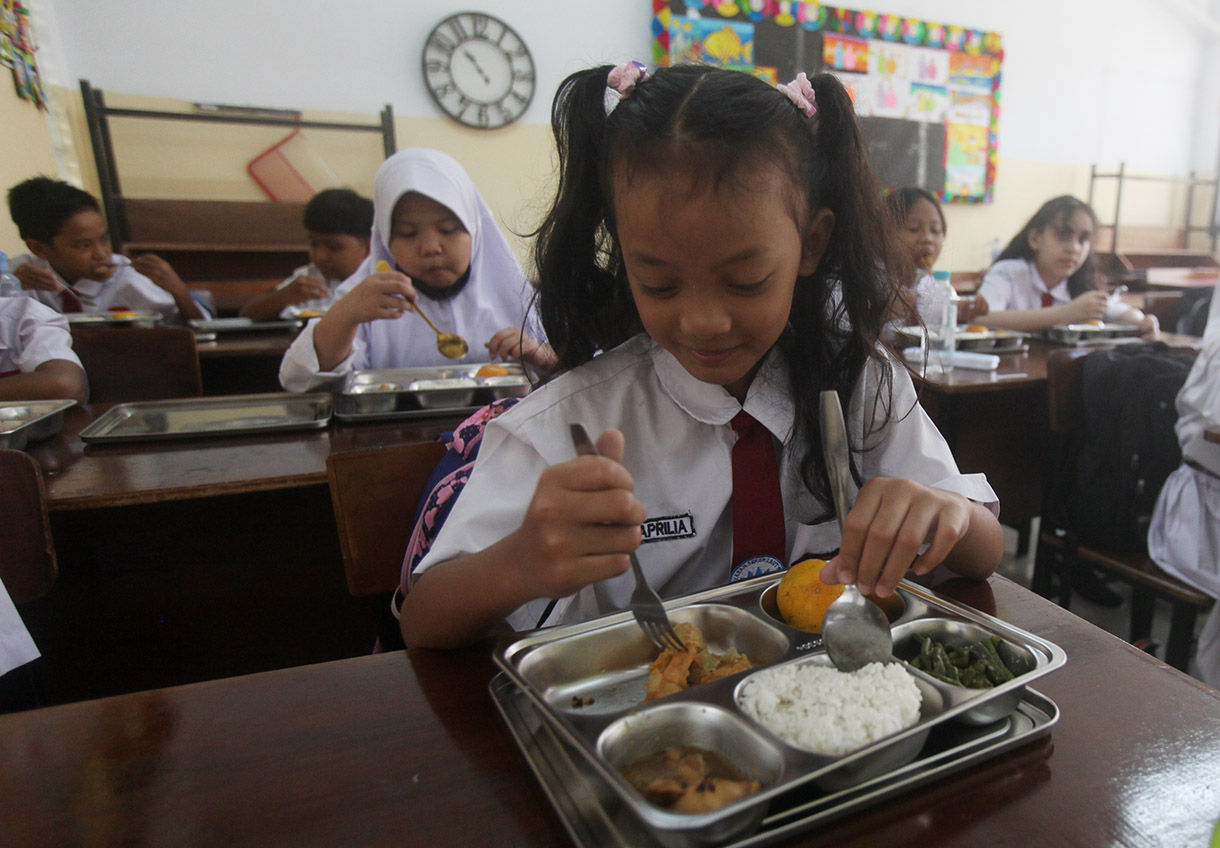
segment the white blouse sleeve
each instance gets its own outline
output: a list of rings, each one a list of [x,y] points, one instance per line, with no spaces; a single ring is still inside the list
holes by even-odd
[[[358,332],[349,356],[330,371],[321,371],[314,342],[314,328],[320,319],[312,319],[296,338],[286,352],[281,363],[279,374],[281,384],[286,391],[295,392],[304,392],[309,391],[341,378],[355,369],[355,363],[362,350]]]
[[[977,292],[985,298],[991,312],[1016,309],[1014,270],[1019,267],[1016,261],[1006,260],[995,264],[986,272]]]

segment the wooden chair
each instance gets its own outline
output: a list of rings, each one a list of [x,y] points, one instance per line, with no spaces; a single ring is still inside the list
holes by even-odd
[[[47,595],[57,579],[57,562],[51,534],[47,495],[41,472],[36,462],[24,452],[15,450],[0,450],[0,512],[4,517],[4,527],[0,532],[0,579],[15,604],[23,604]]]
[[[105,327],[73,327],[73,346],[88,376],[91,402],[122,402],[196,397],[202,395],[202,379],[194,332],[186,326],[147,328]]]
[[[1132,590],[1130,641],[1135,642],[1149,637],[1156,599],[1167,601],[1171,608],[1170,630],[1166,650],[1166,662],[1183,671],[1187,668],[1197,615],[1213,605],[1211,597],[1165,572],[1142,551],[1132,552],[1110,550],[1100,546],[1082,544],[1060,516],[1057,497],[1066,483],[1067,470],[1077,445],[1084,416],[1081,399],[1084,358],[1092,350],[1084,349],[1053,350],[1047,358],[1049,424],[1057,443],[1053,466],[1050,472],[1032,582],[1033,590],[1046,597],[1051,597],[1053,575],[1059,574],[1059,604],[1066,609],[1070,606],[1074,570],[1081,563],[1096,569],[1108,577],[1128,584]]]
[[[416,507],[433,470],[446,451],[445,443],[435,441],[332,454],[326,461],[328,479],[349,591],[355,597],[392,593],[400,584],[401,570]]]

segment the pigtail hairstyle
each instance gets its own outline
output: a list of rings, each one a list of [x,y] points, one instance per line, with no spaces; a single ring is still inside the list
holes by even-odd
[[[1063,195],[1045,202],[997,257],[995,263],[1007,259],[1021,259],[1032,260],[1036,257],[1029,241],[1029,234],[1051,228],[1062,228],[1068,226],[1072,216],[1078,211],[1086,214],[1092,223],[1095,233],[1097,228],[1097,217],[1089,205],[1071,195]],[[1068,278],[1068,289],[1070,297],[1074,298],[1084,293],[1098,288],[1095,271],[1093,252],[1091,248],[1082,266]]]
[[[556,142],[559,178],[555,201],[535,235],[534,256],[539,275],[538,298],[539,314],[548,339],[557,356],[559,370],[568,370],[589,361],[600,350],[609,350],[642,330],[617,252],[612,246],[605,224],[611,213],[603,176],[607,130],[606,79],[611,65],[573,73],[561,83],[552,108],[552,129]]]
[[[821,452],[818,391],[831,388],[838,390],[845,410],[854,398],[864,368],[873,360],[879,383],[872,398],[862,398],[867,436],[884,426],[891,415],[892,369],[878,344],[896,287],[893,269],[904,269],[910,264],[893,237],[892,223],[871,170],[850,97],[836,77],[825,73],[812,77],[818,112],[808,120],[793,108],[792,112],[810,127],[814,138],[814,189],[809,209],[827,208],[835,215],[834,230],[818,268],[810,278],[798,280],[789,331],[779,340],[790,367],[795,414],[794,443],[806,447],[800,462],[801,479],[829,510],[832,501]],[[852,471],[858,485],[863,482],[854,457],[864,447],[853,445]]]
[[[559,181],[556,198],[536,235],[535,257],[539,276],[539,310],[548,339],[558,355],[561,368],[570,369],[642,332],[616,236],[612,182],[678,174],[692,181],[692,191],[712,190],[746,176],[761,163],[774,164],[788,177],[793,218],[804,232],[822,207],[834,213],[835,223],[825,255],[813,274],[797,280],[789,323],[777,344],[789,367],[796,418],[789,448],[800,451],[798,465],[802,482],[831,515],[829,484],[821,457],[817,393],[825,388],[839,391],[846,407],[870,358],[877,362],[881,395],[888,401],[891,366],[877,346],[893,287],[887,271],[900,262],[858,130],[850,98],[837,79],[824,73],[813,80],[818,110],[811,119],[779,90],[748,74],[702,65],[684,64],[655,70],[624,99],[606,92],[609,65],[573,74],[562,83],[553,105],[552,126],[558,151]]]

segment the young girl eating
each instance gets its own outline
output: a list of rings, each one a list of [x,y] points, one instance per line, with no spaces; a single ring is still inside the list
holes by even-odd
[[[439,365],[514,357],[544,368],[551,364],[550,350],[522,331],[531,292],[517,261],[480,193],[457,160],[439,151],[417,148],[401,151],[385,161],[376,172],[374,192],[374,221],[368,256],[353,275],[336,290],[336,300],[323,317],[309,324],[286,353],[280,368],[280,382],[288,391],[305,391],[333,381],[354,370]],[[444,333],[455,333],[469,342],[468,354],[455,360],[438,351],[436,333],[418,316],[410,314],[415,303]],[[392,270],[377,270],[380,262]]]
[[[947,233],[947,226],[939,201],[929,192],[919,187],[905,187],[894,190],[886,196],[886,203],[897,229],[898,240],[915,272],[901,279],[897,294],[891,306],[891,315],[887,336],[892,339],[895,327],[917,325],[936,326],[940,323],[943,304],[932,270],[941,253]],[[963,298],[958,305],[958,321],[965,324],[988,312],[988,305],[985,298],[977,295],[972,298]]]
[[[839,82],[827,73],[777,89],[745,73],[694,65],[659,69],[652,76],[636,64],[578,72],[562,83],[552,111],[560,171],[557,194],[536,243],[542,321],[564,372],[487,425],[473,472],[428,555],[418,565],[400,617],[407,645],[454,646],[478,639],[504,623],[515,630],[578,621],[625,608],[634,585],[627,554],[636,550],[650,584],[668,598],[787,566],[806,555],[835,554],[821,574],[826,583],[858,580],[861,591],[889,594],[908,571],[924,573],[943,561],[960,574],[985,579],[1003,552],[995,495],[981,475],[960,475],[948,447],[917,403],[909,376],[877,344],[893,288],[886,278],[888,234],[849,98]],[[818,392],[837,389],[847,410],[854,473],[862,485],[840,540],[819,441]],[[580,422],[597,440],[598,456],[575,457],[568,426]],[[607,113],[607,84],[617,92]]]
[[[1160,331],[1157,319],[1098,289],[1092,264],[1091,241],[1097,229],[1096,216],[1088,204],[1066,194],[1046,202],[999,255],[984,277],[979,290],[991,306],[989,314],[978,321],[984,325],[1022,331],[1035,331],[1058,325],[1097,321],[1120,322],[1138,325],[1143,338],[1155,339]]]

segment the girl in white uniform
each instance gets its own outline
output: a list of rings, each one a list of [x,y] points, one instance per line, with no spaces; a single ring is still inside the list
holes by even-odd
[[[1183,463],[1167,480],[1158,497],[1149,529],[1148,544],[1150,557],[1167,572],[1220,599],[1220,445],[1205,439],[1204,431],[1220,429],[1220,288],[1213,295],[1202,347],[1177,398],[1176,404],[1179,415],[1176,432],[1183,453]],[[1220,688],[1220,604],[1216,604],[1200,633],[1195,659],[1197,676],[1213,687]]]
[[[1110,296],[1097,288],[1091,252],[1091,241],[1097,229],[1096,215],[1088,205],[1074,197],[1065,195],[1046,202],[999,255],[984,277],[978,291],[990,306],[990,312],[977,322],[984,325],[1022,331],[1037,331],[1057,325],[1094,321],[1119,322],[1139,325],[1143,338],[1153,340],[1160,333],[1157,319],[1123,303],[1119,297]]]
[[[922,324],[926,327],[936,327],[940,322],[945,299],[931,272],[941,253],[947,232],[947,225],[939,201],[929,192],[919,187],[903,187],[895,190],[886,196],[886,203],[896,225],[898,238],[915,270],[908,285],[901,285],[891,307],[891,317],[884,334],[887,341],[898,342],[897,327]],[[977,295],[971,298],[964,298],[958,303],[957,316],[959,323],[967,323],[988,311],[987,299]]]
[[[310,323],[287,351],[280,368],[280,382],[288,391],[306,391],[333,381],[354,370],[441,365],[514,357],[544,368],[552,362],[548,349],[522,331],[532,290],[489,208],[459,162],[439,151],[418,148],[401,151],[383,162],[375,176],[374,217],[369,256],[335,294],[337,299],[322,318]],[[438,352],[436,334],[408,307],[416,302],[443,333],[455,333],[469,342],[469,352],[460,359],[451,359]],[[379,261],[396,270],[377,271]]]
[[[664,68],[647,77],[634,65],[577,72],[562,83],[553,111],[560,165],[559,193],[541,229],[536,247],[542,320],[564,373],[488,424],[473,472],[429,553],[418,565],[400,617],[407,645],[452,646],[475,640],[506,621],[512,629],[571,622],[625,608],[633,587],[627,555],[636,549],[649,581],[664,596],[676,596],[752,574],[750,562],[733,562],[733,421],[743,410],[765,427],[763,437],[778,459],[783,517],[780,567],[808,555],[837,553],[822,572],[827,583],[858,580],[861,590],[889,594],[909,569],[922,574],[942,561],[971,578],[990,576],[1003,551],[995,495],[981,475],[961,475],[944,441],[918,405],[908,377],[877,344],[893,288],[886,278],[890,239],[848,95],[828,73],[777,89],[745,73],[694,65]],[[845,402],[860,491],[840,541],[821,457],[817,392],[836,388]],[[575,458],[568,425],[577,421],[597,437],[599,455]],[[620,95],[607,115],[607,83]]]
[[[70,399],[85,403],[88,393],[86,375],[73,348],[68,322],[63,315],[27,296],[0,297],[0,400]]]

